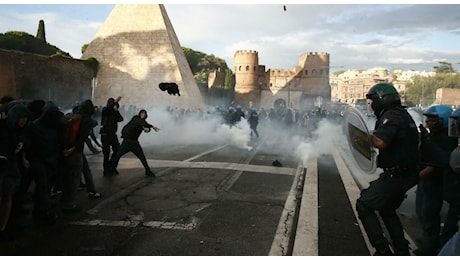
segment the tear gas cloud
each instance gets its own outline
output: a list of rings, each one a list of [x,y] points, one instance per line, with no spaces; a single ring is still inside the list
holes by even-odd
[[[201,115],[195,112],[185,113],[178,111],[171,112],[164,109],[155,108],[148,110],[148,115],[147,122],[159,128],[160,132],[150,132],[154,134],[142,134],[139,140],[142,144],[149,145],[188,145],[211,144],[219,145],[224,144],[230,144],[243,149],[251,150],[253,148],[248,145],[250,138],[250,129],[248,123],[244,120],[232,127],[223,123],[222,117],[216,114],[205,112]]]
[[[266,119],[259,119],[258,129],[260,136],[256,142],[251,141],[251,131],[248,123],[245,118],[232,127],[224,123],[223,116],[213,111],[206,111],[201,114],[195,112],[187,113],[176,111],[169,111],[166,109],[153,108],[147,109],[148,113],[147,122],[161,129],[157,132],[143,133],[139,140],[144,145],[198,145],[202,144],[213,145],[219,145],[228,144],[246,150],[251,150],[263,140],[266,141],[257,148],[262,152],[281,154],[284,156],[294,156],[306,165],[308,159],[329,153],[341,142],[346,142],[340,121],[316,118],[311,123],[316,126],[306,129],[294,125],[291,127],[278,123],[274,123]],[[132,116],[126,117],[121,126],[125,125],[129,121]]]
[[[179,145],[183,146],[192,145],[221,145],[228,144],[249,151],[253,149],[264,140],[264,144],[257,147],[261,152],[269,154],[279,154],[285,156],[293,156],[301,161],[305,167],[308,160],[326,154],[330,154],[338,145],[345,150],[349,149],[346,137],[343,130],[342,117],[331,118],[311,117],[310,127],[303,128],[297,125],[291,127],[265,119],[259,119],[258,129],[260,136],[257,141],[251,141],[251,132],[248,122],[244,118],[235,125],[231,127],[224,122],[223,115],[216,112],[214,108],[202,112],[170,111],[164,108],[149,108],[147,122],[159,128],[159,132],[142,133],[139,140],[144,145]],[[374,116],[367,116],[364,112],[360,114],[365,122],[369,131],[373,131],[376,120]],[[418,109],[407,109],[417,124],[424,121],[422,113]],[[131,118],[135,113],[124,114],[124,121],[120,123],[119,132]]]

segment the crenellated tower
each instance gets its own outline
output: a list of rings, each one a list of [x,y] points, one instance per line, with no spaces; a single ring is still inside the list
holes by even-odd
[[[260,68],[259,64],[258,53],[257,51],[249,50],[238,50],[234,55],[235,86],[235,99],[237,103],[246,108],[249,108],[253,106],[258,106],[260,99],[260,79],[264,74],[264,67]]]
[[[314,107],[320,107],[330,102],[331,92],[329,81],[330,58],[329,53],[323,52],[310,52],[300,55],[298,64],[292,70],[280,69],[269,69],[267,72],[264,65],[259,65],[257,51],[240,51],[235,52],[234,59],[234,67],[236,83],[235,88],[235,101],[242,106],[246,108],[255,107],[262,107],[269,108],[278,107],[302,109],[311,109]]]
[[[301,76],[301,81],[300,85],[303,92],[303,98],[311,99],[319,96],[330,101],[329,73],[330,65],[330,58],[329,53],[323,52],[309,52],[302,54],[299,58],[299,68],[302,68],[298,72]]]

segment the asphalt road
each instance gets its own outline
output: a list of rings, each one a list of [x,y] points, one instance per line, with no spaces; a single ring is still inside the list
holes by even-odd
[[[344,171],[357,172],[356,168],[350,167],[350,161],[343,143],[332,150],[309,159],[313,164],[308,164],[289,147],[283,138],[269,138],[261,129],[261,139],[253,139],[245,146],[237,145],[230,140],[217,144],[180,144],[173,145],[144,143],[144,149],[152,169],[157,175],[156,179],[147,177],[138,159],[129,153],[121,159],[118,170],[120,175],[109,178],[102,177],[102,154],[88,155],[96,186],[104,197],[97,199],[89,199],[85,190],[79,191],[78,203],[85,210],[73,215],[66,215],[58,211],[60,217],[54,225],[46,226],[34,221],[30,215],[12,219],[9,228],[15,235],[15,241],[0,244],[1,255],[104,256],[139,256],[143,255],[166,256],[254,256],[287,255],[354,256],[367,256],[372,254],[353,209],[353,198],[359,190],[355,187],[342,177]],[[408,228],[408,236],[419,236],[419,229],[409,210],[401,215]],[[341,154],[344,165],[337,163],[337,154]],[[352,178],[363,179],[371,177],[358,174]],[[281,167],[272,166],[275,161],[282,163]],[[336,153],[335,149],[345,149],[345,153]],[[309,193],[309,188],[318,191]],[[29,209],[33,206],[28,202]]]

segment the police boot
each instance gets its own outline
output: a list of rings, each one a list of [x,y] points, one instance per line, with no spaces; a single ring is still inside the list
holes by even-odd
[[[374,256],[389,256],[393,255],[391,250],[388,244],[386,243],[381,243],[377,245],[376,246],[376,253],[375,251]]]
[[[404,239],[400,240],[393,241],[394,253],[395,256],[410,256],[409,245],[408,241]]]

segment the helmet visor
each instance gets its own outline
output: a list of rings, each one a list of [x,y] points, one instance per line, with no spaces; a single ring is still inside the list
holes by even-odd
[[[367,108],[368,114],[374,114],[374,111],[372,107],[373,101],[372,99],[367,99]]]
[[[448,133],[449,137],[455,137],[460,138],[460,118],[458,117],[449,117],[448,122]]]

